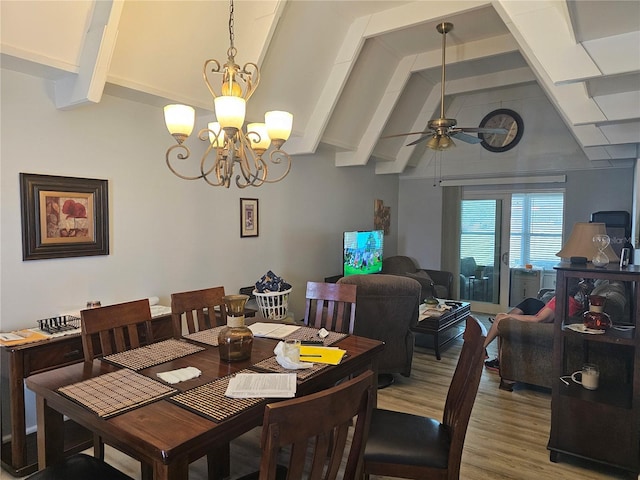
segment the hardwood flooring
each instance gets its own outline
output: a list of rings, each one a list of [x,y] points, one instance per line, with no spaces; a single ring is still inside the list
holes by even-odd
[[[512,392],[499,390],[499,375],[484,369],[465,443],[460,478],[466,480],[597,480],[630,478],[624,472],[562,455],[559,463],[551,463],[546,447],[549,433],[551,395],[549,391],[519,386]],[[411,377],[405,378],[397,375],[395,384],[378,392],[378,407],[415,413],[440,419],[449,384],[459,355],[462,340],[458,339],[443,351],[441,361],[437,361],[432,350],[416,347]],[[232,478],[257,470],[259,462],[259,429],[255,429],[232,443]],[[106,457],[108,461],[135,478],[140,478],[139,464],[107,447]],[[202,459],[190,465],[190,480],[204,480],[206,476],[206,460]],[[490,355],[496,351],[493,344],[489,350]],[[371,476],[372,480],[391,478]],[[477,316],[485,322],[487,317]]]

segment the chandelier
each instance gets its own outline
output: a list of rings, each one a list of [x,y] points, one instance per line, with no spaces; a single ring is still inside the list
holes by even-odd
[[[202,179],[210,185],[229,188],[236,164],[240,171],[235,176],[235,183],[239,188],[258,187],[266,183],[275,183],[287,176],[291,167],[291,157],[281,149],[291,133],[293,115],[283,111],[270,111],[265,114],[265,123],[247,123],[245,134],[242,129],[244,122],[247,102],[259,84],[260,72],[256,63],[246,63],[242,69],[235,62],[236,49],[234,45],[234,2],[230,0],[229,32],[230,45],[227,51],[228,59],[224,66],[214,59],[205,60],[203,71],[204,81],[214,99],[214,106],[217,122],[211,122],[198,133],[198,138],[208,144],[200,162],[200,174],[195,176],[182,175],[174,167],[173,162],[188,160],[191,152],[184,142],[192,133],[195,121],[195,109],[191,106],[175,104],[164,106],[165,124],[177,143],[166,150],[166,161],[168,168],[177,176],[186,180]],[[275,178],[269,178],[268,164],[277,165],[282,174]],[[220,95],[214,89],[210,80],[216,78],[220,81]],[[265,154],[271,148],[266,159]]]

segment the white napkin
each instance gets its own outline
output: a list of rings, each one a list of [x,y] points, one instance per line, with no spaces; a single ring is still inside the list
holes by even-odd
[[[284,355],[284,342],[280,341],[274,349],[274,353],[276,356],[276,361],[283,367],[287,369],[307,369],[313,367],[313,363],[305,362],[294,362],[292,361]]]
[[[187,367],[183,368],[170,371],[157,373],[157,376],[162,380],[170,384],[173,384],[199,377],[201,375],[201,371],[194,367]]]

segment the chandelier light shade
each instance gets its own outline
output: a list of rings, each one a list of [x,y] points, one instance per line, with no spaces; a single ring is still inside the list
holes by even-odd
[[[264,123],[249,123],[243,132],[247,102],[259,84],[260,72],[256,63],[246,63],[242,68],[235,63],[236,50],[234,46],[234,1],[230,0],[229,32],[230,45],[227,51],[228,58],[224,66],[214,59],[205,60],[203,71],[204,81],[212,97],[217,121],[208,123],[207,127],[199,131],[198,138],[208,144],[200,162],[200,174],[193,176],[183,175],[174,167],[174,162],[188,160],[191,152],[184,142],[192,133],[195,122],[195,109],[185,105],[168,105],[164,108],[165,122],[168,130],[178,143],[166,151],[166,163],[171,172],[180,178],[187,180],[202,179],[210,185],[229,187],[234,176],[236,185],[240,188],[251,186],[258,187],[266,183],[276,183],[287,176],[291,167],[291,157],[281,148],[291,135],[293,115],[283,111],[271,111],[266,113]],[[269,177],[268,165],[277,165],[279,176]],[[234,173],[236,165],[240,172]],[[213,85],[219,85],[218,91]]]
[[[557,256],[568,260],[582,257],[591,262],[598,253],[598,249],[594,243],[593,238],[598,235],[606,235],[606,227],[605,223],[576,222],[569,237],[569,238],[562,248],[556,255]],[[609,244],[604,251],[610,261],[617,261],[620,259]]]

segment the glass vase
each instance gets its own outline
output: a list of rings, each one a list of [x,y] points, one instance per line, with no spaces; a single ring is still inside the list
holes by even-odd
[[[253,335],[250,329],[245,326],[245,320],[244,311],[246,303],[249,299],[249,295],[228,295],[223,297],[227,313],[227,326],[221,330],[218,336],[219,350],[220,359],[229,362],[245,360],[250,358],[253,340]]]
[[[584,327],[596,330],[606,330],[611,327],[611,321],[609,315],[603,311],[606,300],[606,297],[597,295],[591,295],[589,298],[589,302],[590,306],[588,311],[583,314]]]

